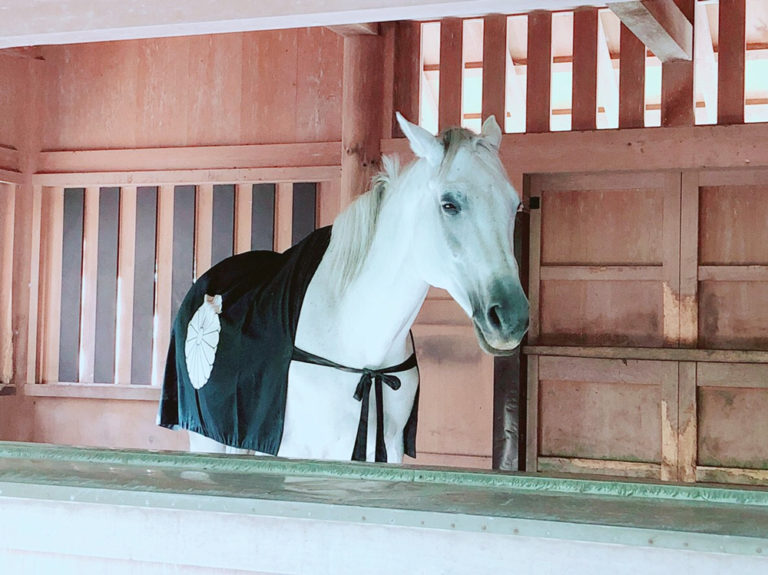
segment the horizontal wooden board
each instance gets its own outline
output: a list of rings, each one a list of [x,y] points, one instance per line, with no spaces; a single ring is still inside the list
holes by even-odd
[[[768,266],[764,265],[720,265],[716,266],[699,266],[698,271],[698,281],[728,281],[735,282],[748,281],[746,282],[757,281],[768,282]]]
[[[127,172],[122,171],[110,172],[81,172],[37,174],[30,176],[30,181],[36,185],[47,186],[69,186],[96,185],[107,186],[140,185],[183,184],[258,182],[284,182],[307,181],[321,182],[337,179],[340,174],[340,166],[325,166],[295,167],[281,168],[277,167],[230,169],[208,169],[166,170]]]
[[[527,355],[540,356],[573,357],[615,359],[627,360],[631,359],[648,360],[655,360],[669,362],[691,361],[698,362],[735,363],[768,363],[768,351],[732,350],[685,349],[667,348],[631,347],[595,347],[573,346],[523,346],[523,353]]]
[[[608,475],[615,477],[654,479],[659,480],[660,472],[660,464],[629,461],[622,461],[598,459],[554,457],[540,457],[538,461],[539,471],[550,473],[566,473],[598,475]]]
[[[734,364],[712,363],[702,363],[697,366],[697,385],[701,387],[724,387],[757,388],[768,389],[768,364]]]
[[[614,384],[608,385],[600,383],[551,381],[540,378],[539,411],[539,455],[546,456],[605,459],[659,463],[661,459],[661,440],[660,387],[651,385]]]
[[[540,280],[600,281],[662,281],[664,277],[664,270],[661,265],[651,266],[586,266],[564,265],[550,265],[540,267]]]
[[[698,387],[698,463],[706,466],[717,467],[747,468],[768,470],[768,415],[768,389],[750,389],[727,387]]]
[[[700,264],[705,265],[764,265],[768,264],[768,201],[768,185],[754,185],[752,186],[733,186],[701,187],[700,192]]]
[[[768,350],[768,282],[718,282],[707,281],[699,283],[699,346],[707,348]]]
[[[312,143],[300,143],[154,148],[124,149],[44,151],[40,153],[37,168],[38,173],[101,172],[186,170],[247,168],[327,166],[341,164],[341,142],[316,142]],[[0,162],[4,156],[0,148]]]
[[[663,342],[663,310],[661,282],[638,281],[631,283],[620,281],[573,281],[551,280],[541,282],[540,297],[541,330],[538,343],[556,345],[593,345],[661,346]]]
[[[586,358],[575,358],[553,357],[544,356],[539,359],[539,376],[541,380],[576,382],[639,384],[660,384],[663,378],[676,370],[674,366],[663,362],[655,361],[622,360]]]
[[[541,264],[598,265],[658,265],[663,261],[662,246],[662,233],[663,195],[660,190],[583,190],[579,189],[550,192],[543,187],[542,198]]]

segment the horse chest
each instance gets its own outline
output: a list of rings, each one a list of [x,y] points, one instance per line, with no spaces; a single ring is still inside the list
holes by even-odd
[[[289,370],[285,419],[282,441],[278,455],[287,457],[349,460],[354,447],[361,411],[361,402],[353,397],[360,378],[359,374],[346,373],[331,368],[293,361]],[[418,371],[413,369],[398,375],[402,385],[397,391],[383,385],[384,435],[389,462],[401,462],[403,455],[403,431],[409,418],[418,386]],[[376,415],[375,394],[371,393],[368,420],[367,459],[373,462],[375,455]]]

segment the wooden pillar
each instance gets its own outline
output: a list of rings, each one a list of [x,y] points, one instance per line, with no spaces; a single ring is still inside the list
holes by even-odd
[[[526,131],[531,133],[548,132],[550,128],[550,108],[551,62],[552,58],[551,48],[552,17],[550,12],[531,12],[528,17],[528,55],[526,121]]]
[[[745,0],[720,0],[719,15],[718,86],[718,124],[735,124],[744,122],[745,92]]]
[[[619,128],[640,128],[644,126],[645,108],[645,77],[646,47],[626,25],[622,24],[620,35],[620,68],[619,91]]]
[[[398,111],[411,122],[418,123],[419,119],[419,105],[421,70],[422,63],[421,54],[421,22],[401,21],[395,23],[394,66],[393,89],[393,105],[394,111]],[[391,137],[404,137],[393,113],[391,127]]]
[[[598,13],[596,8],[581,8],[574,11],[572,107],[572,130],[596,130],[597,106],[597,49],[598,27]]]
[[[383,86],[382,38],[377,35],[359,34],[345,36],[344,44],[342,122],[341,199],[342,209],[358,196],[368,190],[371,176],[375,173],[380,161],[381,117],[380,105]]]
[[[495,116],[498,123],[503,129],[505,122],[505,93],[507,57],[507,16],[497,14],[484,17],[483,57],[482,102],[482,118],[485,119],[491,115]]]
[[[18,111],[25,118],[22,125],[26,128],[19,147],[20,169],[25,180],[15,188],[12,278],[13,282],[11,316],[13,339],[13,372],[12,383],[19,385],[34,382],[36,376],[37,326],[40,232],[41,204],[41,187],[32,185],[30,178],[35,172],[41,143],[42,89],[43,75],[45,63],[31,59],[27,65],[26,76],[22,81],[25,86],[24,93],[28,94],[24,109]]]
[[[450,127],[461,125],[462,85],[463,62],[462,57],[463,20],[456,18],[447,18],[441,21],[440,52],[439,98],[438,127],[440,131]]]
[[[693,60],[686,61],[682,60],[662,63],[661,126],[688,126],[694,124],[694,65]],[[678,7],[691,24],[694,19],[694,12],[695,0],[674,0]]]

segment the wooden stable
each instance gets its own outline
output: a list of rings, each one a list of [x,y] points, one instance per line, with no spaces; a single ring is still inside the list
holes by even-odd
[[[595,473],[679,481],[768,482],[768,253],[767,124],[745,124],[745,0],[720,1],[716,125],[696,125],[695,59],[661,61],[661,127],[645,127],[644,85],[649,50],[665,55],[622,26],[617,65],[618,130],[599,130],[602,16],[596,7],[573,11],[571,131],[551,132],[551,87],[554,59],[553,13],[538,11],[526,15],[526,61],[509,58],[507,16],[483,17],[481,117],[510,115],[509,76],[524,80],[524,133],[506,133],[500,150],[509,175],[529,208],[517,225],[522,267],[532,306],[532,326],[522,359],[491,359],[478,349],[470,322],[444,292],[432,291],[414,328],[423,379],[417,463],[550,472]],[[180,296],[195,276],[226,255],[268,245],[282,251],[313,227],[325,225],[362,190],[383,152],[411,156],[394,120],[395,109],[416,120],[421,112],[426,74],[419,21],[399,21],[370,26],[291,29],[20,48],[0,51],[0,266],[6,279],[0,286],[0,439],[122,448],[186,449],[185,437],[155,427],[155,413],[171,320]],[[461,79],[468,68],[461,18],[440,20],[439,71],[438,127],[465,122]],[[694,0],[676,2],[693,31]]]

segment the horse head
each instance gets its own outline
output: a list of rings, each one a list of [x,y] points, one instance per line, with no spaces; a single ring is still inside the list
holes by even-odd
[[[520,197],[509,181],[498,154],[502,133],[494,117],[490,116],[484,123],[480,136],[461,128],[452,128],[435,137],[424,129],[407,121],[398,112],[397,119],[417,158],[414,172],[424,179],[419,187],[419,223],[412,251],[415,267],[429,284],[446,290],[472,319],[479,344],[486,352],[498,355],[508,353],[519,345],[528,328],[529,306],[520,281],[518,267],[513,251],[515,217],[520,205]]]

